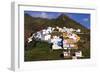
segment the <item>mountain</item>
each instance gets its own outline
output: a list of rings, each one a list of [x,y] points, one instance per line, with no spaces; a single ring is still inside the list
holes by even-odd
[[[78,29],[82,29],[80,30],[84,33],[90,33],[90,29],[87,28],[82,25],[69,17],[64,14],[62,14],[59,16],[57,17],[59,18],[53,19],[41,18],[37,17],[33,17],[28,14],[26,14],[24,15],[24,19],[25,25],[24,23],[25,33],[29,32],[27,33],[30,34],[37,31],[41,30],[49,26],[54,27],[59,26],[60,27],[64,27]]]
[[[65,26],[68,28],[81,29],[83,33],[84,31],[85,33],[89,32],[89,29],[85,27],[79,23],[69,17],[64,14],[60,15],[57,19],[56,18],[57,24],[61,24],[62,27]]]

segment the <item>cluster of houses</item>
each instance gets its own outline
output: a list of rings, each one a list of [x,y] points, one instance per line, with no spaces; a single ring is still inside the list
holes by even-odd
[[[83,51],[80,51],[74,52],[71,56],[70,51],[66,52],[68,51],[63,51],[64,58],[67,58],[72,56],[72,59],[76,59],[82,57],[83,57],[82,52]]]
[[[48,41],[46,42],[51,43],[54,45],[52,45],[52,49],[62,49],[62,46],[61,46],[63,43],[63,47],[64,49],[71,48],[76,48],[77,50],[77,45],[74,43],[77,43],[80,39],[80,37],[76,34],[72,32],[76,32],[79,33],[82,31],[79,29],[76,30],[72,28],[67,28],[65,27],[61,28],[57,26],[58,27],[52,28],[54,27],[49,27],[46,29],[40,30],[42,31],[37,31],[35,34],[34,32],[32,36],[28,38],[28,43],[30,43],[31,42],[33,37],[36,39],[37,39],[44,41]],[[60,35],[56,35],[54,34],[53,36],[53,33],[58,33],[59,31]],[[62,39],[61,37],[62,35]]]
[[[37,31],[35,34],[34,32],[32,36],[28,38],[28,43],[30,43],[31,42],[33,37],[36,39],[43,41],[45,41],[52,44],[52,50],[63,49],[78,49],[78,47],[76,43],[80,40],[80,37],[75,33],[81,33],[81,30],[79,29],[68,28],[64,27],[63,28],[56,26],[58,27],[48,27],[45,29],[40,30],[42,31]],[[79,53],[76,53],[76,55],[79,54],[81,54],[81,52],[77,52]],[[68,55],[68,53],[64,53],[64,55]],[[58,36],[57,34],[58,32]]]

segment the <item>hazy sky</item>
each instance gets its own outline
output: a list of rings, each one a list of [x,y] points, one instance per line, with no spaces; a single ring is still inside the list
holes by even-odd
[[[90,28],[90,14],[76,13],[63,13],[68,16],[72,19],[76,21],[81,24],[87,28],[91,29]],[[38,17],[45,18],[52,19],[56,18],[62,14],[61,12],[46,12],[32,11],[24,11],[25,15],[26,13],[32,16],[33,17]]]

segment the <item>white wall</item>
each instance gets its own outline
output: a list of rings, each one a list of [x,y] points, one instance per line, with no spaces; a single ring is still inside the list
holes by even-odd
[[[1,0],[0,3],[0,73],[11,73],[13,72],[9,70],[10,66],[11,56],[10,58],[11,52],[11,37],[10,39],[11,35],[10,36],[11,32],[11,13],[10,15],[11,11],[10,12],[11,8],[11,0]],[[98,48],[97,57],[98,55],[98,61],[100,62],[100,48],[99,49],[100,45],[99,47],[100,43],[99,45],[100,37],[100,32],[99,34],[100,30],[100,19],[99,21],[100,17],[100,4],[99,0],[32,0],[36,2],[36,3],[43,2],[49,3],[49,1],[56,1],[56,3],[59,2],[63,2],[61,3],[66,4],[67,1],[72,1],[72,3],[76,3],[77,5],[80,4],[84,4],[88,5],[93,6],[93,5],[97,7],[98,11],[97,9],[97,15],[98,13],[97,18],[97,23],[95,24],[97,27],[96,31],[98,31],[95,33],[98,33],[94,36],[96,36],[96,38],[94,42],[96,42],[96,47],[94,48]],[[98,62],[99,67],[83,67],[79,68],[78,66],[78,68],[72,67],[72,68],[70,67],[66,69],[66,68],[57,69],[57,68],[51,70],[51,69],[46,70],[44,69],[45,70],[35,71],[28,71],[31,73],[35,72],[40,73],[62,73],[60,72],[65,73],[69,73],[67,72],[71,73],[75,73],[73,72],[78,73],[98,73],[100,70],[99,71],[100,65],[100,63],[99,63]],[[22,72],[25,73],[25,72],[26,71]],[[28,72],[27,70],[26,72]]]

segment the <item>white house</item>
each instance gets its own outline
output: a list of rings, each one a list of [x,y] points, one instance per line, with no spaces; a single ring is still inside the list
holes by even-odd
[[[75,56],[78,57],[82,57],[82,52],[80,51],[76,52],[75,51]]]
[[[43,29],[42,32],[43,35],[47,34],[46,33],[46,29]]]
[[[48,27],[47,29],[49,33],[52,33],[53,29],[52,31],[52,27]]]
[[[69,29],[71,33],[72,32],[75,30],[72,28]]]
[[[52,27],[52,31],[54,31],[56,29]]]
[[[28,43],[30,43],[31,42],[33,37],[29,37],[28,39]]]
[[[51,40],[52,44],[53,42],[52,49],[62,49],[62,48],[59,44],[60,41],[61,43],[61,38],[57,37],[58,36],[53,36],[53,38]]]
[[[60,31],[58,32],[63,32],[62,28],[57,29]]]
[[[42,37],[42,33],[43,32],[39,31],[35,34],[37,34],[36,37],[36,38],[41,39]]]
[[[76,32],[79,33],[81,32],[81,29],[77,29]]]
[[[67,52],[63,52],[64,57],[65,56],[69,56],[69,53]]]
[[[50,34],[46,34],[44,37],[44,40],[47,41],[51,39],[51,35]]]

